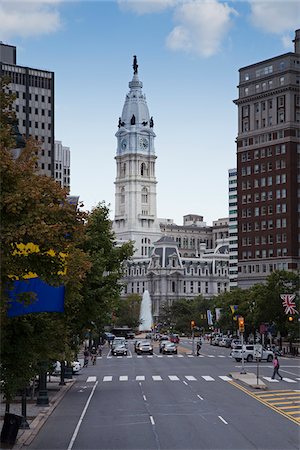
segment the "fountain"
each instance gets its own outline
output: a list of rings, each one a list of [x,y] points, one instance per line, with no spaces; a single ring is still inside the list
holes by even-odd
[[[139,319],[140,319],[139,331],[151,331],[153,326],[152,309],[151,299],[148,290],[144,291],[141,304],[140,313]]]

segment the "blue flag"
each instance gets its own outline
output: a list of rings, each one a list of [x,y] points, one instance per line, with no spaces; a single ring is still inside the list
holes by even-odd
[[[8,294],[10,299],[7,313],[8,317],[14,317],[32,313],[47,312],[64,312],[64,300],[65,288],[63,285],[58,287],[51,286],[37,277],[21,280],[14,281],[14,286],[12,290],[10,290]],[[34,297],[30,304],[24,304],[24,301],[20,300],[19,296],[24,293],[33,293]]]

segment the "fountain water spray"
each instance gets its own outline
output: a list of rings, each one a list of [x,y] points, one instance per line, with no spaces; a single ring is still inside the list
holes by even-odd
[[[140,313],[139,319],[140,319],[139,331],[151,331],[152,329],[153,324],[152,309],[152,305],[150,295],[147,289],[146,291],[144,291],[141,304]]]

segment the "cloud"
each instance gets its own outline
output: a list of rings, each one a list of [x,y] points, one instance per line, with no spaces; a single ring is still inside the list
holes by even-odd
[[[121,10],[124,11],[133,12],[139,15],[147,14],[152,13],[158,13],[164,11],[164,10],[174,6],[174,5],[178,4],[179,0],[116,0]]]
[[[174,51],[182,51],[204,57],[209,57],[218,52],[226,34],[230,28],[232,23],[232,17],[237,15],[237,11],[225,4],[215,0],[194,0],[182,3],[175,9],[174,18],[178,24],[172,31],[167,38],[166,43],[168,48]]]
[[[55,7],[60,2],[57,0],[37,0],[29,1],[25,0],[13,1],[0,0],[0,39],[5,39],[17,36],[26,37],[43,34],[51,33],[56,31],[61,27],[61,22],[59,13]]]
[[[286,33],[288,31],[293,31],[299,27],[300,19],[300,9],[298,0],[265,0],[263,1],[255,0],[250,1],[251,13],[251,21],[253,25],[267,32],[278,34]]]

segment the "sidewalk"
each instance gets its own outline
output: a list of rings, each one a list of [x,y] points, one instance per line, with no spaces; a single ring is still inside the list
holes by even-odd
[[[249,386],[255,389],[267,389],[267,387],[265,383],[259,378],[257,380],[257,375],[254,373],[246,373],[244,374],[240,372],[232,372],[228,375],[234,380],[240,381],[248,386]]]
[[[66,385],[62,386],[59,385],[60,381],[60,376],[51,376],[49,382],[47,379],[47,385],[49,402],[48,406],[36,404],[36,395],[32,400],[27,397],[27,421],[29,425],[30,429],[19,429],[16,442],[14,446],[0,443],[0,450],[5,449],[19,449],[30,444],[53,411],[67,392],[75,382],[75,378],[71,379],[65,379]],[[21,397],[16,397],[15,401],[10,404],[10,413],[21,416]],[[4,423],[5,403],[1,396],[0,413],[0,427],[2,431],[3,421]]]

